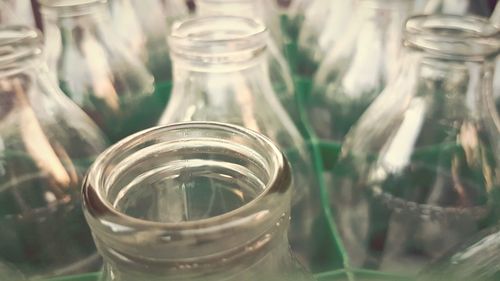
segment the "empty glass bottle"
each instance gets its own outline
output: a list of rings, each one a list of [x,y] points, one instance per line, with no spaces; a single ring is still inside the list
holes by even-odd
[[[51,70],[56,74],[60,86],[67,95],[89,114],[113,142],[132,133],[155,124],[165,104],[158,95],[154,95],[154,80],[141,61],[129,51],[115,33],[112,27],[109,11],[105,0],[41,0],[45,31],[46,56]]]
[[[306,261],[310,262],[312,253],[308,250],[313,248],[314,234],[313,224],[321,207],[319,201],[318,192],[311,160],[305,142],[278,100],[272,88],[267,66],[266,51],[267,33],[263,25],[251,19],[227,16],[216,16],[185,20],[175,25],[169,38],[169,43],[174,74],[174,82],[170,101],[159,123],[166,124],[187,121],[214,121],[235,124],[260,132],[275,141],[285,153],[292,165],[295,188],[292,213],[292,222],[290,236],[292,247]]]
[[[218,15],[241,16],[247,17],[251,19],[260,21],[265,24],[269,31],[280,30],[280,23],[269,19],[280,20],[277,12],[266,16],[272,9],[273,1],[261,0],[197,0],[197,14],[200,16],[213,16]],[[266,52],[268,59],[269,72],[271,76],[272,85],[275,92],[288,113],[297,125],[299,121],[299,115],[295,98],[295,92],[291,72],[286,60],[280,50],[276,35],[268,38],[267,43],[268,52]]]
[[[300,31],[298,42],[301,55],[298,62],[298,72],[305,75],[313,75],[319,64],[325,57],[327,53],[335,43],[340,38],[346,33],[345,24],[348,23],[351,16],[353,1],[339,0],[313,0],[304,13],[304,17]]]
[[[85,223],[80,204],[80,191],[81,179],[93,160],[106,146],[102,133],[90,119],[60,91],[49,75],[41,54],[42,39],[36,31],[27,27],[20,26],[0,27],[0,228],[0,259],[12,264],[29,277],[46,277],[95,270],[99,260],[88,228]]]
[[[440,257],[484,228],[495,223],[500,217],[500,148],[499,136],[500,120],[492,98],[492,75],[494,60],[500,49],[500,30],[486,19],[470,16],[433,15],[412,17],[407,21],[404,36],[405,54],[397,76],[371,105],[346,137],[340,159],[332,173],[333,183],[329,191],[336,224],[353,265],[412,274],[429,262]]]
[[[344,34],[332,48],[325,59],[321,64],[314,78],[313,90],[307,101],[307,107],[309,120],[318,136],[325,139],[341,142],[346,134],[368,106],[382,90],[394,74],[400,52],[401,31],[412,7],[412,0],[360,0],[353,3],[353,15],[347,26]]]
[[[252,280],[313,280],[312,276],[299,266],[290,252],[286,233],[290,217],[291,173],[286,158],[270,140],[255,132],[239,127],[220,123],[194,122],[154,128],[136,134],[116,144],[100,156],[90,170],[83,187],[85,215],[94,235],[96,244],[105,261],[102,281],[115,281],[220,280],[235,281]]]

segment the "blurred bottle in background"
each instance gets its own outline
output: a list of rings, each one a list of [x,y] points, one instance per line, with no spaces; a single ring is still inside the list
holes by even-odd
[[[156,123],[165,105],[165,101],[158,95],[152,94],[155,90],[154,79],[140,60],[131,51],[118,36],[113,27],[106,0],[61,0],[55,1],[41,0],[42,12],[45,30],[46,57],[50,68],[58,81],[60,86],[67,95],[89,114],[92,119],[98,124],[113,142],[139,130],[150,127]]]
[[[401,43],[401,35],[404,22],[410,14],[413,2],[409,0],[360,0],[353,3],[353,14],[345,28],[345,33],[340,37],[322,62],[314,77],[312,94],[307,97],[306,105],[309,119],[317,136],[324,139],[341,143],[345,135],[369,105],[378,95],[395,74],[400,55]]]
[[[64,95],[51,78],[42,56],[42,38],[35,30],[22,26],[0,27],[0,209],[0,258],[14,266],[30,278],[43,278],[98,270],[99,260],[89,230],[83,218],[80,189],[82,178],[88,168],[95,158],[107,145],[102,134],[95,124],[74,104]]]
[[[353,0],[313,0],[307,7],[303,15],[303,19],[298,39],[298,45],[300,52],[300,58],[298,58],[298,72],[303,75],[310,76],[314,74],[320,64],[337,40],[343,36],[346,31],[346,26],[350,20],[353,7]]]
[[[155,78],[156,83],[163,83],[171,81],[171,65],[168,53],[167,37],[171,24],[176,20],[186,17],[188,14],[186,3],[182,0],[110,0],[109,3],[113,21],[114,27],[118,34],[126,43],[126,44],[146,65]]]

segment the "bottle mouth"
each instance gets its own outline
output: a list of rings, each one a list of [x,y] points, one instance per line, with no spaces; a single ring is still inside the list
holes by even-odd
[[[491,23],[485,18],[473,16],[445,15],[418,15],[408,19],[405,26],[404,41],[405,46],[420,50],[428,54],[455,60],[483,60],[498,54],[500,45],[500,29]]]
[[[39,0],[39,2],[42,7],[42,13],[46,15],[46,17],[50,10],[58,10],[58,17],[69,17],[83,15],[88,14],[93,12],[93,7],[102,5],[107,3],[107,0]]]
[[[6,26],[0,27],[0,70],[4,71],[21,67],[25,60],[34,58],[42,53],[42,43],[43,45],[42,37],[38,31],[30,27],[18,25],[13,25],[11,26]]]
[[[268,31],[264,25],[252,19],[232,16],[207,16],[184,20],[177,23],[173,26],[168,39],[171,49],[171,55],[175,57],[181,57],[191,60],[200,60],[204,62],[215,62],[219,63],[241,61],[247,60],[262,52],[266,49]]]
[[[198,264],[203,260],[212,262],[217,255],[227,257],[228,253],[243,253],[242,249],[247,243],[252,244],[277,231],[276,224],[288,211],[290,202],[289,194],[291,180],[290,169],[284,156],[271,141],[259,134],[241,127],[211,122],[191,122],[158,127],[143,131],[124,139],[111,147],[99,156],[88,172],[83,185],[83,197],[85,214],[103,256],[118,260],[125,255],[129,261],[140,256],[144,260],[175,262],[196,260]],[[288,224],[283,222],[281,227]]]

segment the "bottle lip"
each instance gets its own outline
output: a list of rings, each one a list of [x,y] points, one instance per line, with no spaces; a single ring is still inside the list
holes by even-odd
[[[0,70],[10,69],[14,71],[16,68],[20,67],[22,62],[28,59],[32,59],[38,56],[42,53],[42,49],[43,41],[41,33],[35,29],[27,26],[19,25],[8,25],[0,27]]]
[[[93,12],[93,7],[103,5],[107,3],[107,0],[38,0],[42,8],[41,12],[47,16],[48,11],[57,11],[58,13],[57,15],[61,17],[70,17],[83,15],[88,14]]]
[[[118,252],[122,255],[129,254],[131,259],[136,256],[172,261],[193,260],[192,253],[186,253],[190,243],[196,243],[202,240],[202,245],[197,246],[196,254],[213,262],[215,255],[223,255],[238,249],[237,253],[241,255],[241,243],[234,243],[238,238],[244,242],[257,239],[275,227],[276,222],[288,212],[290,207],[291,171],[285,157],[275,145],[268,138],[248,129],[233,125],[214,122],[187,122],[151,128],[127,137],[109,148],[98,157],[90,168],[83,182],[83,204],[87,220],[96,238],[102,240],[104,244],[113,249],[110,254]],[[127,169],[118,163],[131,164],[130,158],[134,159],[143,152],[155,152],[160,143],[162,151],[174,152],[180,146],[189,146],[193,139],[198,144],[204,144],[207,140],[213,142],[215,133],[230,137],[230,142],[233,138],[244,141],[240,145],[248,149],[249,153],[244,155],[256,162],[264,160],[270,165],[264,189],[254,198],[238,208],[216,216],[191,221],[173,222],[162,222],[142,219],[125,214],[113,206],[114,196],[108,193],[115,180],[119,182],[120,175],[127,174]],[[221,240],[227,240],[224,245],[215,247],[212,243],[221,243]],[[125,238],[128,234],[139,237],[129,240]],[[285,195],[284,200],[276,200],[278,195]],[[259,151],[266,151],[268,155],[258,155]],[[280,229],[285,227],[286,223],[281,223]]]
[[[58,8],[69,7],[73,7],[85,5],[89,5],[96,4],[105,3],[108,1],[106,0],[39,0],[40,4],[46,7]]]
[[[427,53],[445,58],[460,60],[481,60],[498,54],[500,49],[500,28],[492,24],[488,19],[475,16],[447,15],[437,14],[435,15],[418,15],[410,17],[405,24],[404,38],[403,42],[405,46],[417,49]]]
[[[266,27],[261,23],[249,18],[225,15],[223,16],[206,16],[188,19],[178,22],[174,25],[168,38],[172,56],[179,56],[191,60],[203,60],[209,63],[211,58],[218,63],[230,62],[247,60],[255,56],[266,49],[268,32]]]

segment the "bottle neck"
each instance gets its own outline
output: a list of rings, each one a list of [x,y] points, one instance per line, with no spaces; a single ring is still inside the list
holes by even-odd
[[[103,274],[105,280],[129,281],[146,280],[159,280],[163,281],[178,280],[208,281],[225,280],[240,280],[245,277],[260,276],[267,280],[280,274],[277,270],[293,270],[293,268],[283,268],[284,265],[288,267],[292,258],[286,233],[288,225],[288,212],[275,221],[276,229],[271,229],[261,236],[249,241],[241,241],[237,246],[230,250],[212,254],[209,258],[204,259],[194,258],[183,260],[172,257],[172,259],[148,258],[127,255],[111,248],[102,240],[96,237],[94,239],[101,255],[103,256],[105,264]],[[189,250],[193,255],[197,255],[197,249],[191,245],[182,250],[183,254]],[[226,241],[229,241],[230,237],[226,237]]]

